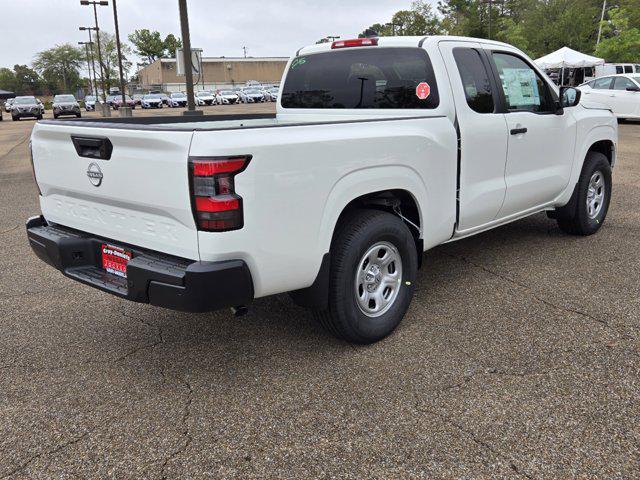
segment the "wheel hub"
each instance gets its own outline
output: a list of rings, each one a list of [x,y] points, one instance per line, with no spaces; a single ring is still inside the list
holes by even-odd
[[[590,219],[594,219],[601,213],[604,202],[606,190],[604,179],[604,176],[600,170],[594,172],[589,182],[586,201],[587,213]]]
[[[388,242],[379,242],[367,250],[358,264],[355,279],[355,292],[357,304],[362,312],[369,317],[377,317],[389,310],[396,300],[399,291],[402,274],[402,263],[400,255],[396,247]]]

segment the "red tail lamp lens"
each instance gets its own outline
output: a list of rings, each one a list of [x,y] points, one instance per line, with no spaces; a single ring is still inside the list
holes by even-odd
[[[245,170],[252,156],[238,156],[236,157],[194,158],[190,159],[190,176],[194,216],[199,230],[208,231],[226,231],[239,229],[244,226],[242,198],[235,191],[235,176]]]

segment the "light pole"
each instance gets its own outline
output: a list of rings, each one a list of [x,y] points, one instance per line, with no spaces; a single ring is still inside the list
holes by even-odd
[[[121,117],[128,116],[126,117],[132,116],[132,109],[126,104],[125,89],[122,60],[121,46],[120,42],[119,31],[118,17],[117,10],[117,0],[112,0],[114,16],[115,33],[119,67],[120,86],[122,101],[120,112]]]
[[[489,9],[488,10],[488,38],[492,40],[492,19],[493,5],[495,4],[499,4],[503,3],[503,0],[481,0],[481,3],[486,4],[488,4]]]
[[[597,41],[596,46],[600,44],[601,39],[602,29],[602,25],[604,21],[605,11],[606,13],[607,0],[603,0],[603,4],[601,16],[598,33]]]
[[[110,116],[109,106],[106,103],[106,97],[104,79],[104,74],[101,50],[100,37],[100,33],[97,14],[97,5],[104,6],[108,6],[108,1],[104,0],[80,0],[80,5],[85,6],[92,5],[94,12],[95,27],[92,29],[96,31],[98,54],[98,59],[100,67],[101,81],[101,85],[104,103],[102,107],[102,116]],[[81,26],[81,30],[85,29]]]
[[[91,42],[78,42],[79,45],[84,45],[85,49],[85,54],[87,59],[87,63],[89,79],[90,84],[89,85],[89,91],[91,92],[95,87],[95,75],[93,80],[92,78],[92,74],[90,57],[89,52],[89,46],[93,43]],[[97,94],[97,88],[95,91],[96,91]]]
[[[192,57],[190,37],[188,18],[187,4],[186,0],[178,0],[179,8],[182,40],[183,42],[183,49],[185,76],[187,95],[187,110],[183,112],[183,115],[202,115],[203,111],[195,109],[192,61]]]
[[[94,87],[94,91],[97,103],[99,99],[98,96],[97,81],[98,83],[97,75],[94,58],[93,47],[94,43],[92,37],[91,30],[92,32],[93,27],[80,27],[80,31],[88,31],[89,37],[89,42],[88,42],[91,59],[91,64],[93,69]]]

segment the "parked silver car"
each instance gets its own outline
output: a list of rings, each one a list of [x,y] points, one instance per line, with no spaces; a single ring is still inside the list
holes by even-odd
[[[156,108],[163,108],[163,100],[161,94],[147,94],[142,98],[141,105],[143,109]]]
[[[74,116],[80,119],[81,115],[80,106],[78,102],[74,96],[70,94],[63,94],[54,96],[53,103],[53,114],[54,118],[58,118],[60,116]]]
[[[33,118],[42,119],[43,117],[42,107],[38,100],[33,96],[21,96],[15,98],[11,106],[12,121],[16,121],[22,118]]]

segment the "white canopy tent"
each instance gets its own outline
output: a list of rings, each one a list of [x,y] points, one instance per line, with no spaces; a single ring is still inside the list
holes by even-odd
[[[562,47],[562,48],[534,61],[540,68],[545,69],[576,68],[594,67],[598,65],[603,65],[605,60],[576,51],[567,47]]]
[[[535,63],[544,70],[557,69],[561,69],[559,84],[563,86],[564,80],[565,69],[575,69],[594,68],[599,65],[604,65],[605,60],[600,58],[584,54],[567,47],[562,48],[536,60]]]

